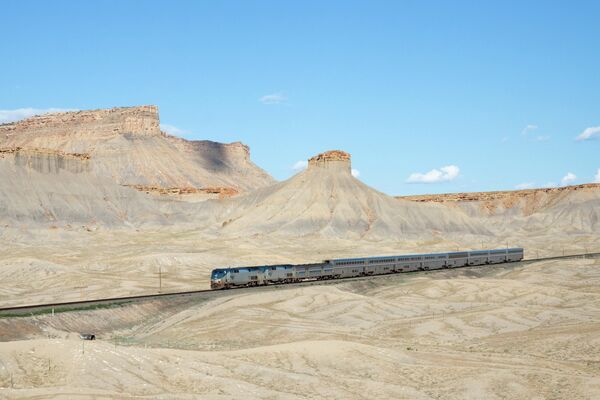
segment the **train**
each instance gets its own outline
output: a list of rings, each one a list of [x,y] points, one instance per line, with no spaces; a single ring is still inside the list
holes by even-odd
[[[353,258],[325,260],[321,263],[307,264],[289,264],[222,268],[211,270],[211,289],[223,289],[303,282],[303,281],[336,279],[431,270],[522,261],[524,254],[524,248],[506,248],[491,250],[463,251],[442,253],[420,254],[413,254],[393,256]]]

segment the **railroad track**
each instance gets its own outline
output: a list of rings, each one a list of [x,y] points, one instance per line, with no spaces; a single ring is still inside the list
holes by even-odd
[[[389,275],[373,275],[375,276],[355,277],[340,279],[301,282],[288,284],[272,285],[250,288],[236,288],[228,290],[201,290],[180,292],[162,293],[79,301],[41,304],[9,307],[0,308],[0,318],[30,316],[57,312],[78,311],[90,309],[103,308],[154,300],[174,298],[193,297],[204,298],[248,292],[254,293],[258,290],[273,290],[292,287],[334,284],[344,282],[376,279],[389,277]],[[594,258],[600,258],[600,253],[584,253],[572,255],[566,255],[523,260],[518,262],[486,265],[487,268],[529,264],[534,262],[567,259]],[[430,274],[439,271],[448,271],[448,269],[425,271]],[[459,267],[462,269],[467,268],[482,268],[478,266]],[[414,271],[407,274],[424,272],[422,271]]]

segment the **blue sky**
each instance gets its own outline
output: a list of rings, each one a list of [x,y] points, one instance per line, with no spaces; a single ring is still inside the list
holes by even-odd
[[[375,188],[393,195],[507,189],[589,182],[600,179],[600,49],[600,2],[537,1],[359,1],[176,1],[172,2],[106,1],[6,1],[1,2],[0,119],[21,108],[87,109],[146,104],[159,105],[162,123],[175,127],[187,138],[245,142],[251,147],[252,159],[279,180],[292,176],[294,164],[324,150],[340,149],[350,152],[361,179]]]

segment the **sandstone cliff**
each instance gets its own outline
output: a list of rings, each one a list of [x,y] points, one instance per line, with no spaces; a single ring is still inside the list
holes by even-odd
[[[351,171],[351,154],[338,150],[326,151],[328,152],[321,153],[313,157],[308,160],[308,168],[313,168],[320,167],[324,168],[333,167],[340,167],[349,171]]]
[[[58,113],[38,116],[12,123],[0,125],[0,148],[18,148],[37,151],[58,151],[68,154],[87,154],[91,171],[97,175],[109,178],[123,185],[155,186],[161,188],[186,188],[225,187],[237,192],[251,190],[272,184],[274,180],[264,171],[251,162],[249,148],[241,143],[224,144],[208,141],[190,141],[168,135],[160,131],[158,109],[155,105],[99,110]]]
[[[600,193],[600,184],[589,183],[591,184],[584,184],[550,188],[543,188],[508,191],[476,192],[427,195],[397,196],[397,199],[428,203],[440,203],[461,205],[465,206],[471,204],[478,207],[481,212],[491,215],[500,214],[514,209],[526,216],[530,215],[556,204],[576,193],[580,195],[587,193]]]
[[[82,153],[66,153],[58,150],[42,149],[24,149],[18,147],[14,148],[0,148],[0,159],[8,158],[14,161],[15,166],[24,167],[40,172],[57,172],[60,170],[66,170],[77,173],[90,170],[89,159],[89,155]]]
[[[600,184],[583,184],[563,187],[507,191],[464,193],[410,196],[398,197],[399,201],[409,201],[421,203],[436,203],[455,210],[460,210],[475,218],[482,219],[497,232],[503,231],[508,233],[520,230],[533,231],[542,231],[546,234],[583,233],[600,232]]]

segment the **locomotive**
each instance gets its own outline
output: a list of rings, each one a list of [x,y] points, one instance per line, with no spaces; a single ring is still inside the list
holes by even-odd
[[[214,269],[211,274],[211,289],[223,289],[264,285],[293,283],[312,280],[340,279],[345,278],[431,270],[469,266],[493,264],[522,261],[524,254],[524,248],[508,248],[502,249],[438,253],[375,257],[336,259],[326,260],[321,263],[295,265],[291,264],[238,267]]]

